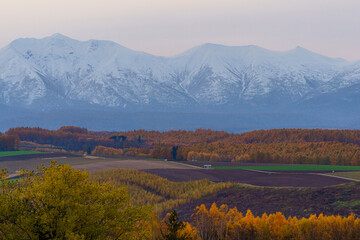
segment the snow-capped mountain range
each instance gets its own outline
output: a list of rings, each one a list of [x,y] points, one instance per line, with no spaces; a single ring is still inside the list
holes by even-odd
[[[256,46],[232,47],[214,44],[204,44],[172,57],[162,57],[131,50],[111,41],[90,40],[81,42],[59,34],[41,39],[28,38],[16,40],[0,50],[0,105],[10,107],[16,106],[25,109],[35,109],[41,111],[49,111],[59,109],[77,109],[81,108],[108,109],[119,111],[206,112],[230,112],[237,113],[250,112],[254,113],[301,112],[311,113],[313,109],[318,114],[319,109],[328,112],[347,109],[357,109],[360,101],[360,62],[349,62],[342,59],[335,59],[317,54],[300,47],[285,52],[273,51]]]

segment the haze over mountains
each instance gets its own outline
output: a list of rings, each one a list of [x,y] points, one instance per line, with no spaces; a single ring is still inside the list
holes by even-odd
[[[300,127],[345,128],[358,128],[360,117],[360,62],[348,62],[344,60],[325,57],[300,47],[284,52],[272,51],[256,46],[231,47],[213,44],[204,44],[172,57],[161,57],[131,50],[113,42],[107,41],[91,40],[84,42],[78,41],[59,34],[41,39],[19,39],[0,50],[0,130],[20,125],[36,126],[54,128],[63,125],[77,125],[97,129],[118,130],[145,128],[161,130],[170,129],[179,129],[210,128],[237,131],[264,128]]]

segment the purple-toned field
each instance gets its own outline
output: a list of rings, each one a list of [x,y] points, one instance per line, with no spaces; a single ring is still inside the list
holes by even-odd
[[[321,187],[334,185],[351,182],[348,180],[321,175],[314,173],[267,173],[255,171],[235,169],[229,169],[225,170],[217,169],[149,169],[144,171],[166,178],[172,181],[184,181],[204,179],[208,179],[215,182],[228,182],[226,181],[243,183],[260,186],[290,187]]]
[[[236,182],[250,184],[260,186],[289,187],[321,187],[335,185],[350,182],[349,180],[328,176],[321,175],[313,172],[299,172],[295,173],[285,172],[270,172],[236,169],[205,169],[198,167],[203,165],[203,163],[176,162],[172,162],[145,160],[123,159],[111,158],[86,158],[79,156],[72,156],[64,154],[40,154],[42,155],[17,156],[0,158],[0,168],[7,168],[9,173],[13,173],[20,168],[29,169],[36,169],[36,166],[43,164],[47,165],[52,159],[56,159],[60,164],[68,163],[78,169],[85,169],[91,172],[108,169],[119,168],[139,170],[154,174],[168,179],[172,181],[187,181],[203,179],[208,179],[215,182]],[[234,163],[211,163],[213,166],[225,165],[234,166]]]
[[[295,216],[299,218],[304,217],[308,217],[312,214],[336,215],[347,216],[354,213],[356,217],[360,217],[360,204],[355,204],[360,197],[360,183],[345,184],[341,187],[311,188],[276,188],[236,187],[219,191],[199,199],[182,205],[177,208],[178,213],[180,218],[185,221],[191,221],[191,216],[198,205],[205,204],[208,209],[215,202],[218,206],[225,204],[231,208],[236,207],[238,211],[245,214],[249,208],[255,216],[260,216],[266,212],[267,214],[281,212],[287,217],[291,216]]]
[[[272,172],[256,171],[252,170],[230,169],[204,169],[197,166],[187,164],[187,162],[171,162],[144,160],[118,160],[116,161],[104,161],[87,164],[77,165],[74,167],[81,169],[86,169],[91,172],[92,172],[114,168],[120,168],[140,170],[166,178],[172,181],[188,181],[204,179],[208,179],[215,182],[236,182],[250,184],[260,186],[291,187],[321,187],[334,185],[351,182],[349,180],[321,175],[312,172],[304,173]]]

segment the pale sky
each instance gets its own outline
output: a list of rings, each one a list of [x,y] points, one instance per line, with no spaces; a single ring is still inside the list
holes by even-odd
[[[273,50],[287,50],[300,46],[327,56],[344,58],[348,60],[360,60],[360,0],[184,0],[0,0],[0,48],[21,37],[30,37],[41,38],[56,33],[60,33],[79,40],[97,39],[110,40],[132,49],[162,56],[172,56],[190,48],[205,43],[214,43],[233,46],[256,45]]]

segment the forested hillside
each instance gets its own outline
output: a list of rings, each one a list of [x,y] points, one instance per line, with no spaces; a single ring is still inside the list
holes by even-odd
[[[0,133],[0,151],[6,151],[17,150],[19,147],[20,141],[18,136],[10,135],[4,135]]]
[[[241,134],[232,134],[222,131],[205,130],[201,129],[194,131],[169,131],[165,132],[138,130],[125,132],[97,132],[77,127],[69,126],[54,130],[49,130],[38,128],[16,128],[10,129],[6,132],[7,136],[16,136],[22,141],[28,141],[43,144],[49,144],[64,148],[65,150],[78,151],[103,155],[116,155],[137,156],[153,158],[163,158],[171,160],[224,161],[261,163],[311,164],[352,165],[360,165],[360,130],[334,130],[312,129],[279,129],[254,131]]]

